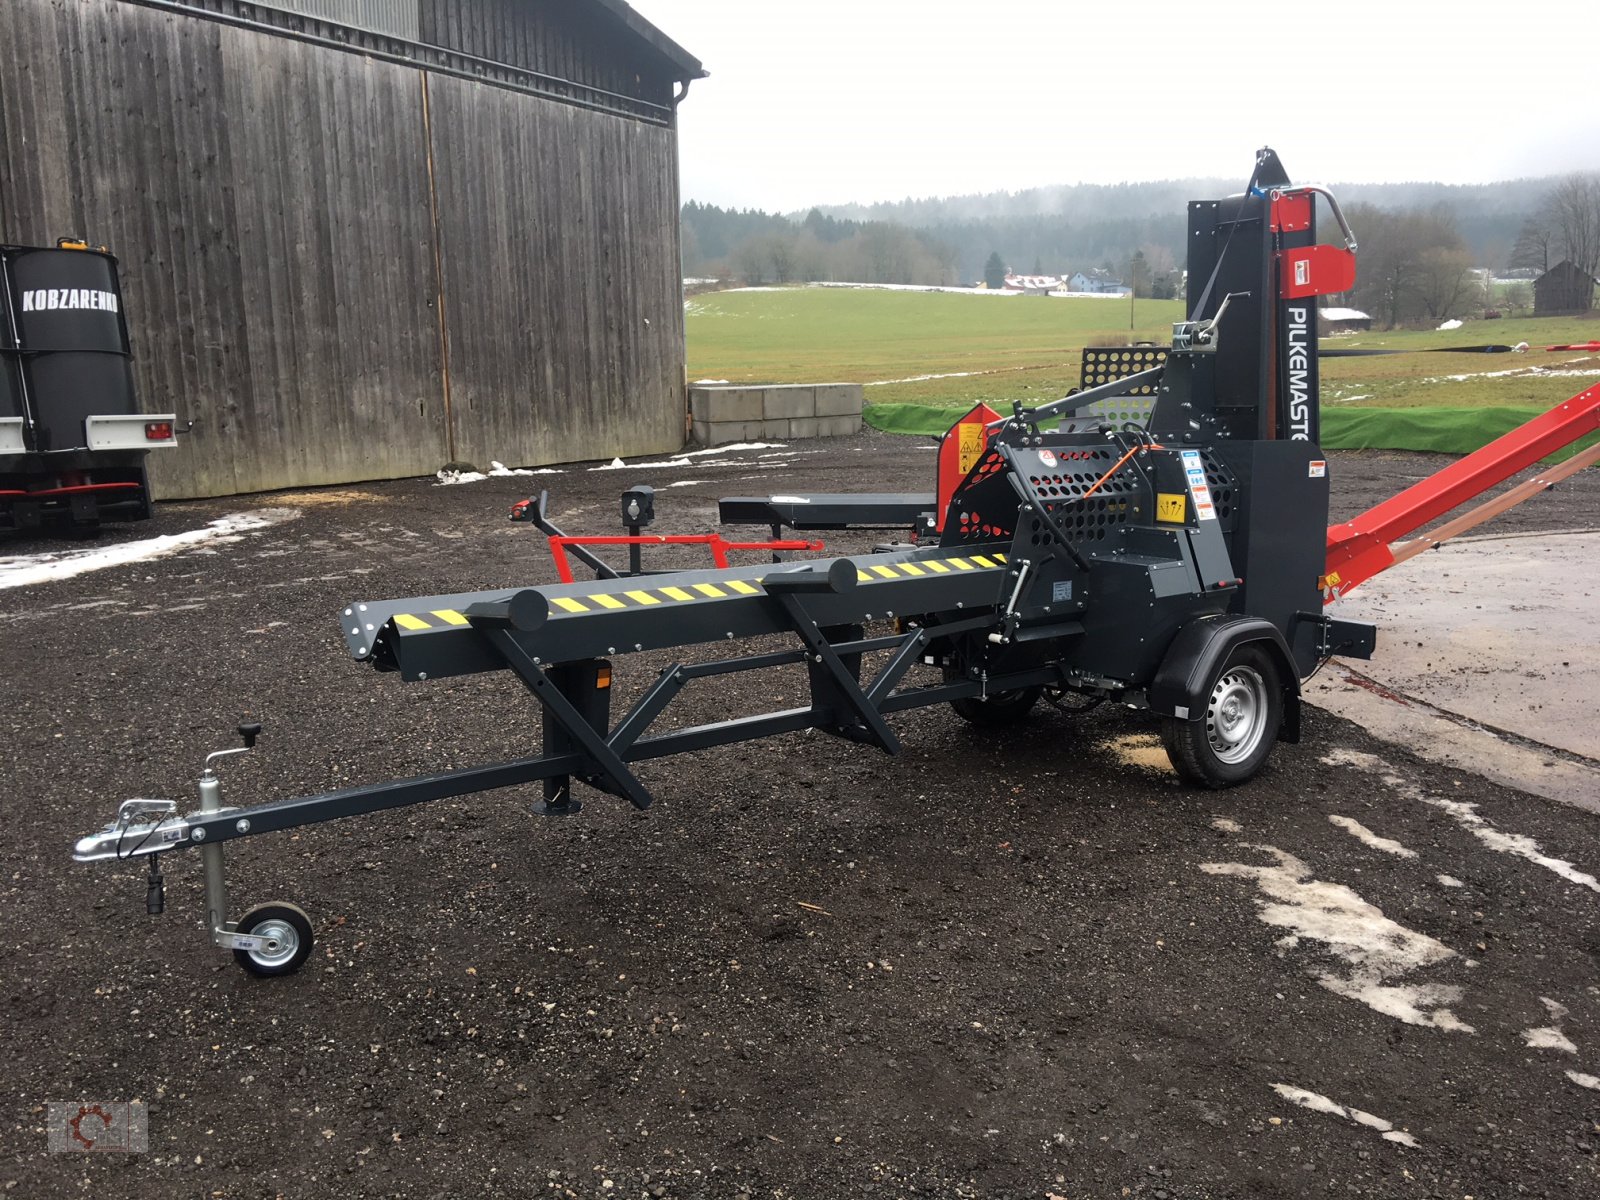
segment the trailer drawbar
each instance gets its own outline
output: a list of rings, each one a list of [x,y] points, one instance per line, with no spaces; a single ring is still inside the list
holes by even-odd
[[[814,728],[892,754],[901,746],[890,716],[943,702],[975,724],[1016,723],[1042,698],[1128,704],[1158,714],[1171,764],[1187,784],[1219,788],[1252,779],[1279,741],[1300,738],[1300,683],[1330,656],[1370,657],[1377,639],[1373,626],[1329,616],[1325,608],[1359,582],[1600,458],[1598,446],[1414,542],[1399,539],[1600,425],[1600,387],[1592,388],[1351,522],[1329,528],[1329,467],[1319,447],[1315,297],[1351,288],[1356,241],[1328,192],[1291,183],[1275,153],[1263,149],[1243,193],[1189,205],[1190,298],[1168,346],[1086,350],[1083,391],[1003,416],[979,405],[943,437],[933,493],[724,499],[722,521],[799,530],[900,527],[911,536],[860,555],[727,566],[727,548],[797,549],[807,543],[664,538],[642,532],[654,515],[650,488],[623,495],[624,537],[569,537],[549,521],[543,496],[512,511],[551,538],[563,583],[351,603],[338,614],[353,659],[411,683],[507,670],[524,684],[542,715],[542,744],[532,757],[238,808],[224,806],[215,761],[253,746],[261,727],[240,726],[245,745],[208,756],[191,812],[170,800],[128,799],[108,826],[76,843],[78,861],[147,859],[149,912],[164,907],[160,853],[197,848],[203,860],[207,933],[251,974],[292,973],[311,953],[313,926],[298,906],[272,902],[229,920],[222,868],[227,841],[503,787],[541,783],[544,815],[576,814],[575,782],[647,809],[653,797],[633,765],[684,752]],[[800,665],[809,677],[808,705],[654,733],[650,731],[691,681]],[[620,717],[611,713],[613,662],[634,652],[725,645],[727,656],[668,665]],[[710,545],[717,567],[651,574],[639,562],[644,545],[691,539]],[[1340,225],[1343,245],[1322,244],[1315,233],[1318,195]],[[614,568],[588,547],[626,543],[630,564]],[[739,651],[747,638],[787,635],[789,648]],[[596,574],[577,582],[566,565],[568,552]]]

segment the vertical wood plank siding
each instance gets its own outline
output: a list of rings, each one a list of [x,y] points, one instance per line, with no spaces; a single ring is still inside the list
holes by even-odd
[[[683,346],[677,258],[675,131],[528,95],[209,20],[113,0],[3,0],[0,16],[0,240],[44,245],[67,233],[108,245],[120,257],[140,396],[148,411],[170,410],[198,423],[177,451],[151,456],[158,496],[200,496],[431,473],[448,457],[422,88],[430,89],[458,456],[529,463],[673,449],[681,442]]]
[[[522,120],[523,97],[433,75],[430,83],[458,455],[472,461],[538,462],[676,449],[684,435],[682,403],[661,401],[682,391],[683,311],[675,229],[673,131],[581,109],[546,104],[537,121]]]

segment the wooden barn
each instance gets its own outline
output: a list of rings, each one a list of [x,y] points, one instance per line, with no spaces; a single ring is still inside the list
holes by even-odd
[[[195,423],[179,449],[151,463],[159,496],[199,496],[427,474],[451,459],[519,465],[676,450],[685,436],[685,363],[678,225],[677,105],[702,66],[620,0],[3,0],[0,20],[0,243],[46,244],[71,233],[119,255],[142,404]]]
[[[1597,280],[1569,260],[1563,260],[1534,280],[1535,316],[1568,315],[1587,311],[1592,307]]]

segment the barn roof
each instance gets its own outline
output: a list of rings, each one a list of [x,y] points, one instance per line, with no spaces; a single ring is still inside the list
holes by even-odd
[[[709,75],[700,62],[655,26],[646,20],[623,0],[590,0],[597,7],[603,9],[632,34],[644,42],[669,63],[673,70],[672,79],[683,82],[705,77]]]

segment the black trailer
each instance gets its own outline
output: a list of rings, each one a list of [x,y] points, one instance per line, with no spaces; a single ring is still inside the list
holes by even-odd
[[[115,257],[78,241],[64,240],[50,248],[0,245],[0,528],[34,528],[50,522],[92,526],[102,520],[141,520],[154,515],[145,458],[150,449],[175,446],[175,415],[140,413],[132,384],[131,353]]]
[[[979,407],[944,437],[936,491],[920,495],[780,497],[726,501],[725,520],[806,528],[903,525],[908,537],[862,555],[657,574],[609,566],[581,543],[669,541],[643,533],[652,505],[645,489],[622,500],[629,537],[570,538],[548,521],[542,499],[513,510],[596,570],[593,581],[349,603],[339,617],[352,657],[406,683],[508,670],[526,687],[543,719],[538,750],[499,763],[235,809],[223,807],[219,780],[208,758],[196,810],[180,816],[173,800],[127,800],[109,826],[76,844],[79,861],[149,857],[148,908],[162,908],[159,851],[201,849],[210,938],[256,975],[289,973],[310,953],[311,924],[295,906],[276,902],[229,921],[223,884],[223,842],[490,789],[542,782],[544,815],[576,814],[575,782],[646,809],[653,797],[634,765],[673,754],[793,731],[819,730],[893,755],[901,745],[889,718],[899,711],[945,703],[976,724],[1019,722],[1039,700],[1124,703],[1158,714],[1173,767],[1190,784],[1216,788],[1250,780],[1279,741],[1300,738],[1300,683],[1331,655],[1371,656],[1374,627],[1328,617],[1323,604],[1373,569],[1397,520],[1330,538],[1328,467],[1316,443],[1315,295],[1346,290],[1353,282],[1355,241],[1346,227],[1343,248],[1317,242],[1314,189],[1294,187],[1269,149],[1240,195],[1191,205],[1189,311],[1163,355],[1138,347],[1098,360],[1083,392],[1004,417]],[[693,727],[650,732],[687,685],[721,676],[800,664],[809,673],[809,704]],[[727,647],[726,655],[668,665],[621,716],[611,714],[612,666],[632,653],[692,646]],[[1495,469],[1518,470],[1555,437],[1578,437],[1600,414],[1600,387],[1537,439],[1496,460]],[[789,648],[739,649],[749,638],[788,635]],[[1447,487],[1456,501],[1479,489],[1487,475]],[[1362,557],[1332,569],[1333,543]],[[248,748],[260,727],[241,727]]]

